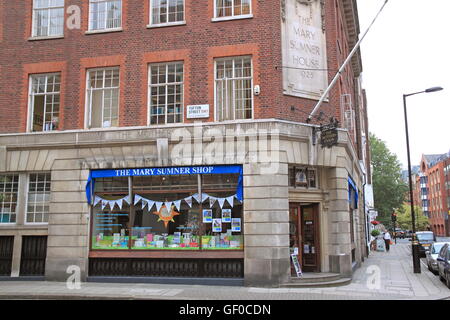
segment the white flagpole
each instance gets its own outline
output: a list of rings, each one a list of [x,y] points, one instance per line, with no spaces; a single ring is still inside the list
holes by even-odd
[[[352,58],[359,48],[361,43],[382,11],[389,0],[385,0],[384,4],[383,5],[378,13],[366,31],[363,35],[358,41],[340,68],[330,84],[322,95],[320,99],[308,117],[306,121],[308,123],[310,122],[313,116],[326,98],[333,87]]]

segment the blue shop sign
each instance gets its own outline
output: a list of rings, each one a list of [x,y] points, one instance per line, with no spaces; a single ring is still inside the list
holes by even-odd
[[[181,167],[151,168],[120,169],[111,169],[91,170],[86,186],[86,194],[89,205],[92,203],[92,190],[94,190],[95,179],[98,178],[121,177],[142,176],[180,175],[207,174],[239,174],[238,184],[236,192],[236,196],[241,202],[243,199],[243,173],[242,166],[238,165],[234,165],[230,166],[203,166]]]

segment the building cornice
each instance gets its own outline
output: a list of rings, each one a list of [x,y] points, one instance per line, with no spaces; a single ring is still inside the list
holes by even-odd
[[[344,13],[343,12],[346,25],[346,29],[348,33],[348,38],[350,50],[354,48],[359,39],[360,29],[359,21],[357,4],[356,0],[342,0]],[[355,75],[358,77],[362,71],[362,63],[361,52],[359,49],[355,55],[352,59],[352,65]]]

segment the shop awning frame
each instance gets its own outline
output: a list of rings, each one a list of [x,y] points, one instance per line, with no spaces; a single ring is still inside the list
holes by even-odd
[[[198,174],[239,174],[238,182],[236,192],[236,198],[242,202],[243,198],[243,169],[241,165],[220,165],[216,166],[195,166],[173,167],[162,167],[142,168],[120,169],[105,169],[91,170],[86,185],[86,196],[89,204],[93,204],[93,192],[95,185],[95,179],[98,178],[121,177],[140,176],[163,176],[185,174],[191,175]]]

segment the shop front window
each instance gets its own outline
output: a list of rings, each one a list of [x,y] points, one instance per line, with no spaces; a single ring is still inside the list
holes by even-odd
[[[97,179],[95,187],[95,196],[93,210],[93,221],[92,244],[92,249],[128,249],[129,245],[129,227],[128,229],[131,207],[128,192],[128,178],[104,178]]]
[[[240,174],[188,174],[186,175],[164,175],[100,178],[95,179],[93,207],[93,218],[92,249],[170,250],[243,250],[242,214],[243,204],[237,198],[237,188]]]
[[[202,249],[211,250],[243,249],[242,224],[242,204],[234,197],[238,175],[236,174],[229,174],[225,175],[202,175],[202,191],[208,195],[208,199],[204,203],[202,213],[203,228],[202,245]]]
[[[196,175],[176,175],[172,176],[133,177],[133,190],[135,193],[135,199],[134,218],[132,232],[132,249],[157,249],[180,250],[199,250],[199,226],[200,204],[191,198],[198,190],[198,179]]]

